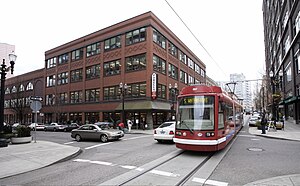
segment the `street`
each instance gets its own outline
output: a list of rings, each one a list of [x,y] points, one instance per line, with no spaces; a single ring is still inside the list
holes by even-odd
[[[170,143],[160,144],[153,140],[153,136],[148,134],[127,134],[121,140],[104,143],[97,141],[87,141],[77,142],[70,137],[70,133],[66,132],[51,132],[37,131],[37,141],[41,140],[79,147],[82,149],[82,153],[76,157],[65,161],[54,164],[44,168],[18,175],[2,179],[0,181],[2,185],[150,185],[198,185],[202,183],[203,179],[207,179],[210,185],[242,185],[262,179],[273,177],[299,173],[300,169],[297,162],[299,162],[299,142],[265,138],[252,135],[248,133],[248,126],[244,126],[236,138],[232,141],[228,147],[219,152],[213,153],[189,152],[177,149],[174,144]],[[245,117],[246,121],[250,118]]]

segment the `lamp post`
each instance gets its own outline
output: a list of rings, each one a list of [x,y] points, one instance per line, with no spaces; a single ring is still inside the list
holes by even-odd
[[[124,101],[126,92],[128,88],[127,84],[126,83],[124,84],[121,82],[119,85],[120,93],[121,91],[122,103],[122,117],[121,122],[125,124],[123,125],[127,125],[125,123],[125,116]]]
[[[175,113],[175,104],[177,100],[176,100],[178,92],[178,86],[176,82],[173,87],[170,83],[169,85],[169,89],[171,96],[172,105],[171,110],[171,118],[172,120],[176,120]]]
[[[7,66],[5,63],[5,59],[3,59],[3,63],[1,65],[1,84],[0,107],[0,138],[4,131],[4,105],[5,87],[5,81],[7,72],[10,70],[10,72],[12,75],[14,70],[14,66],[17,56],[14,54],[9,54],[10,66]]]
[[[272,121],[274,117],[276,119],[275,103],[274,101],[275,89],[274,79],[274,75],[273,71],[270,71],[269,74],[271,84],[272,98],[272,119],[271,117]]]

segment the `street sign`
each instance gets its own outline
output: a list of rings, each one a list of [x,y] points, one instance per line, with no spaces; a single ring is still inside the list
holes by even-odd
[[[43,98],[39,96],[30,96],[30,100],[37,101],[43,101]]]
[[[39,111],[42,107],[42,103],[39,101],[33,101],[30,106],[30,108],[31,108],[33,112],[35,112]]]

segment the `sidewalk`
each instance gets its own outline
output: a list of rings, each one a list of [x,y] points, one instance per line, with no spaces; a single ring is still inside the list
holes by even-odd
[[[272,127],[271,129],[266,131],[266,134],[261,134],[261,130],[259,130],[255,127],[249,127],[249,133],[260,136],[269,138],[273,138],[285,140],[299,141],[300,143],[300,124],[295,124],[291,122],[287,121],[285,121],[285,123],[284,130],[277,130],[275,131]],[[260,180],[250,183],[249,183],[244,186],[282,186],[280,185],[289,186],[293,186],[300,185],[300,174],[294,174],[292,175],[286,175],[278,177],[268,178],[269,179]]]

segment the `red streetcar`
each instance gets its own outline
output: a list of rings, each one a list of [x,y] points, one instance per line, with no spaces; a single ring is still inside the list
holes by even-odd
[[[190,86],[183,88],[178,97],[177,120],[174,141],[177,148],[195,151],[217,151],[223,149],[238,132],[243,125],[243,117],[242,113],[243,109],[242,105],[238,103],[237,99],[232,98],[228,93],[224,91],[219,87],[215,86],[196,85],[194,86]]]

